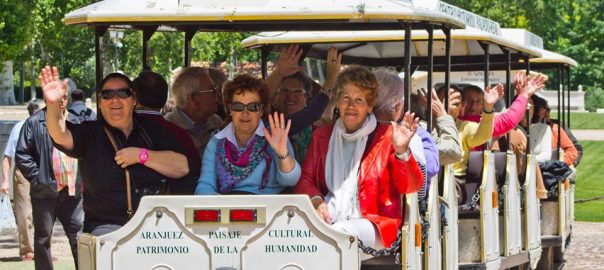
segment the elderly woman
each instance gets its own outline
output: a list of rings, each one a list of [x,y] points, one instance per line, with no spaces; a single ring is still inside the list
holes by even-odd
[[[196,194],[206,195],[213,194],[273,194],[280,193],[285,187],[294,185],[298,182],[301,172],[300,166],[294,158],[293,149],[288,139],[288,133],[291,127],[291,121],[285,122],[283,114],[268,115],[269,131],[261,120],[268,102],[268,93],[266,84],[260,80],[247,75],[239,75],[233,81],[227,82],[224,86],[224,102],[230,116],[231,122],[223,129],[211,138],[204,152],[202,164],[202,173],[197,185]]]
[[[134,112],[135,99],[130,79],[124,75],[117,73],[108,74],[99,85],[96,93],[102,117],[97,121],[91,121],[78,125],[67,123],[60,112],[59,103],[61,97],[66,90],[66,84],[60,82],[56,67],[45,67],[40,75],[40,79],[47,105],[47,117],[48,131],[57,148],[68,155],[79,159],[85,191],[83,195],[83,204],[85,215],[84,232],[100,235],[116,230],[127,222],[136,209],[142,196],[160,193],[166,185],[165,181],[185,177],[198,177],[199,164],[187,159],[186,152],[168,131],[156,128],[156,124],[146,118],[138,117]]]
[[[374,72],[379,84],[377,100],[375,106],[375,114],[378,124],[390,125],[392,121],[397,122],[403,119],[404,96],[403,81],[397,73],[386,68],[380,68]],[[419,199],[424,199],[432,177],[438,174],[439,168],[439,163],[438,150],[430,134],[420,126],[418,125],[417,134],[413,136],[409,146],[411,151],[425,174],[426,178],[422,187],[418,193]]]
[[[376,100],[378,83],[374,74],[365,68],[358,66],[350,66],[338,75],[336,83],[339,117],[335,124],[323,126],[314,131],[303,169],[302,177],[295,189],[295,193],[308,194],[319,216],[326,222],[339,230],[358,236],[366,246],[378,247],[382,246],[389,247],[396,238],[398,228],[401,223],[401,201],[399,196],[403,193],[416,192],[422,184],[424,177],[408,147],[410,140],[414,135],[418,124],[413,115],[405,114],[403,124],[379,125],[372,111]]]

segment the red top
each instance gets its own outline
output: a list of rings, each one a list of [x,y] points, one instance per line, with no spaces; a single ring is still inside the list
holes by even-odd
[[[421,186],[424,178],[412,154],[406,162],[395,157],[394,149],[391,143],[391,125],[378,125],[370,142],[362,158],[359,173],[358,193],[360,208],[363,217],[375,224],[378,229],[383,243],[385,247],[390,247],[397,236],[397,231],[402,221],[401,200],[401,194],[417,192]],[[313,133],[305,161],[302,167],[302,175],[294,190],[296,193],[309,195],[310,197],[319,196],[325,197],[329,192],[325,180],[325,163],[330,139],[333,129],[333,125],[326,125],[316,129]]]

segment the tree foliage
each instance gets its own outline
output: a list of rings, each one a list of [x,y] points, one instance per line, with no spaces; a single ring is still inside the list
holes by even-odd
[[[34,4],[33,0],[14,1],[10,0],[0,0],[0,62],[12,60],[23,52],[28,43],[31,41],[31,34],[33,26],[33,21],[30,13],[33,8]]]
[[[558,52],[576,59],[581,65],[572,72],[572,83],[574,90],[582,83],[587,94],[586,104],[589,109],[604,106],[604,1],[575,0],[443,0],[499,22],[504,27],[525,28],[543,37],[546,49]],[[94,36],[92,29],[81,26],[66,26],[62,20],[67,12],[97,2],[93,0],[24,0],[20,1],[0,0],[0,61],[13,59],[15,64],[15,72],[21,72],[21,62],[25,63],[27,73],[33,69],[36,73],[42,65],[50,64],[59,66],[63,74],[69,76],[75,80],[79,87],[90,92],[95,83]],[[193,39],[191,53],[192,61],[216,62],[253,61],[259,60],[259,52],[241,49],[239,42],[252,33],[219,33],[197,33]],[[119,46],[106,34],[104,40],[104,58],[105,73],[119,70],[130,76],[136,76],[142,69],[142,31],[126,30]],[[149,66],[169,79],[172,70],[183,66],[184,58],[183,46],[185,34],[170,32],[156,32],[149,42]],[[26,79],[32,78],[32,74],[27,74]],[[116,52],[119,64],[116,66]]]
[[[604,106],[604,12],[604,1],[578,0],[444,0],[447,2],[499,22],[503,27],[516,28],[524,28],[542,37],[544,41],[544,48],[563,54],[577,60],[579,67],[573,69],[571,75],[572,88],[577,89],[579,85],[583,85],[586,93],[586,109],[593,110]]]

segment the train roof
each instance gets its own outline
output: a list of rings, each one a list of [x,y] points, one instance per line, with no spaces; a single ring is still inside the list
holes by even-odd
[[[409,0],[334,0],[330,1],[320,0],[291,1],[285,0],[138,0],[104,0],[69,12],[63,20],[69,25],[82,25],[105,26],[116,28],[136,28],[147,25],[160,25],[166,29],[181,30],[186,27],[194,27],[198,30],[231,31],[309,30],[364,29],[402,29],[401,23],[437,24],[451,28],[465,28],[463,20],[447,14],[416,6]]]
[[[405,32],[400,30],[389,30],[385,31],[347,31],[331,32],[325,31],[319,32],[315,31],[281,32],[264,32],[246,39],[242,41],[242,46],[250,48],[272,45],[277,46],[291,44],[307,44],[311,46],[308,57],[324,58],[328,49],[333,46],[339,49],[343,54],[343,63],[362,63],[371,65],[372,62],[376,62],[376,65],[384,65],[382,61],[373,61],[374,60],[401,59],[404,55],[403,47]],[[521,44],[494,34],[474,29],[461,29],[452,31],[451,56],[480,56],[485,55],[480,43],[487,43],[497,46],[489,46],[489,52],[493,55],[502,55],[504,49],[529,55],[531,57],[541,57],[541,51],[525,44]],[[425,30],[413,30],[411,52],[413,57],[427,57],[428,34]],[[445,34],[438,29],[434,34],[434,57],[445,57]]]

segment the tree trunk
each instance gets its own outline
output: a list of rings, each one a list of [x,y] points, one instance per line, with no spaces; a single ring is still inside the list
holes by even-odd
[[[0,105],[12,105],[16,104],[14,92],[13,67],[13,61],[5,61],[1,70],[0,75]]]

